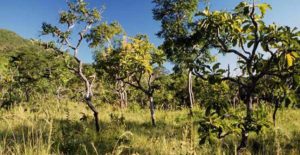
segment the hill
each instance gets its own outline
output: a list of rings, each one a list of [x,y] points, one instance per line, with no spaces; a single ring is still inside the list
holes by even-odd
[[[9,51],[15,49],[22,48],[20,47],[28,46],[30,43],[30,41],[23,38],[19,36],[19,35],[14,32],[8,30],[2,29],[0,29],[0,51]]]

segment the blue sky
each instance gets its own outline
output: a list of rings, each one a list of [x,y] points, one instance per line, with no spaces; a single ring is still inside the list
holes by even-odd
[[[0,7],[0,28],[8,29],[14,31],[25,38],[34,38],[38,39],[42,22],[57,23],[58,17],[58,12],[66,8],[65,0],[1,0]],[[105,8],[103,16],[105,21],[118,21],[124,28],[128,35],[134,35],[140,33],[149,35],[150,39],[155,45],[159,45],[162,41],[154,35],[160,30],[160,24],[152,19],[152,9],[154,5],[150,2],[153,0],[86,0],[91,6],[101,8],[104,4]],[[273,9],[267,13],[266,18],[267,23],[272,23],[273,21],[281,25],[286,25],[300,27],[300,0],[260,0],[260,2],[266,2],[272,5]],[[242,0],[211,0],[210,5],[212,9],[230,10]],[[91,51],[86,47],[83,47],[80,56],[85,62],[92,62],[92,57]],[[224,65],[231,64],[235,58],[231,55],[218,58]]]

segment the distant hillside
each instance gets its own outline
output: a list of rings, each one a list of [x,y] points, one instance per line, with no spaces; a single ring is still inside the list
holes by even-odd
[[[30,41],[24,39],[18,35],[14,32],[8,30],[0,29],[0,51],[6,51],[20,48],[26,46],[30,44]]]

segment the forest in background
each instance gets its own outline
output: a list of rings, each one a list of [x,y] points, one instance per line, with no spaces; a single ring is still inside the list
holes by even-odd
[[[82,0],[67,3],[69,10],[59,12],[59,26],[41,22],[41,35],[53,36],[53,41],[48,42],[34,39],[27,40],[8,30],[0,29],[0,154],[296,154],[300,154],[299,123],[299,87],[300,77],[299,72],[300,32],[295,28],[273,24],[268,25],[264,21],[264,16],[272,7],[266,3],[242,2],[230,11],[212,11],[207,7],[200,11],[198,7],[199,0],[154,0],[153,18],[161,23],[161,30],[156,34],[165,41],[158,47],[151,43],[146,35],[127,36],[125,31],[118,22],[108,23],[102,20],[101,11],[91,8]],[[220,67],[221,63],[211,53],[212,49],[224,54],[233,54],[237,56],[238,74],[233,76],[231,66],[225,69]],[[78,53],[85,53],[79,49],[85,41],[93,51],[93,63],[85,63],[78,57]],[[171,71],[165,68],[165,62],[171,62],[174,66]]]

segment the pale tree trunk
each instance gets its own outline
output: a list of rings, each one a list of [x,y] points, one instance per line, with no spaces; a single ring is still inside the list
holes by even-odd
[[[85,75],[84,75],[82,71],[83,65],[82,61],[79,61],[79,66],[78,71],[79,75],[81,78],[85,83],[86,88],[86,92],[85,99],[86,103],[91,110],[93,111],[94,115],[95,127],[97,132],[101,131],[100,130],[99,122],[98,113],[97,109],[95,107],[92,102],[93,93],[92,91],[93,83],[96,77],[95,73],[92,78],[93,78],[90,82]]]
[[[126,88],[123,93],[124,93],[124,102],[126,108],[128,105],[128,101]]]
[[[127,108],[127,96],[126,89],[126,85],[122,80],[121,82],[121,88],[120,86],[121,93],[122,99],[121,97],[122,103],[123,108]]]
[[[236,110],[236,107],[239,102],[239,89],[236,94],[235,92],[235,94],[232,100],[234,110],[235,108]]]
[[[155,128],[156,124],[155,115],[155,107],[152,93],[151,95],[149,95],[150,106],[148,107],[150,107],[150,111],[152,124]]]
[[[120,105],[121,109],[125,108],[124,101],[124,96],[123,92],[121,92],[119,93],[120,97]]]
[[[192,73],[193,72],[189,71],[188,80],[188,86],[189,98],[190,102],[189,105],[190,113],[188,113],[192,116],[193,115],[193,111],[194,97],[193,88],[192,90],[193,86],[193,82],[192,84],[193,80],[192,77]]]
[[[120,80],[118,82],[117,80],[116,87],[117,91],[119,98],[120,96],[119,102],[120,106],[122,109],[127,107],[127,99],[126,86],[124,82]]]
[[[93,83],[96,77],[96,74],[95,74],[89,78],[92,78],[92,80],[90,81],[83,72],[83,62],[78,57],[78,51],[81,44],[84,39],[87,32],[91,27],[93,23],[87,23],[87,24],[84,29],[80,32],[79,33],[79,38],[77,43],[76,46],[73,46],[70,41],[66,38],[63,39],[63,45],[65,45],[70,49],[74,51],[73,56],[75,60],[76,60],[78,64],[78,68],[77,69],[68,66],[68,68],[76,73],[77,75],[85,84],[86,89],[85,94],[85,101],[89,108],[93,111],[95,123],[95,127],[97,132],[101,131],[100,130],[99,122],[98,113],[97,109],[95,107],[92,102],[93,94],[92,90],[93,86]],[[74,25],[68,25],[68,32],[70,32]]]

